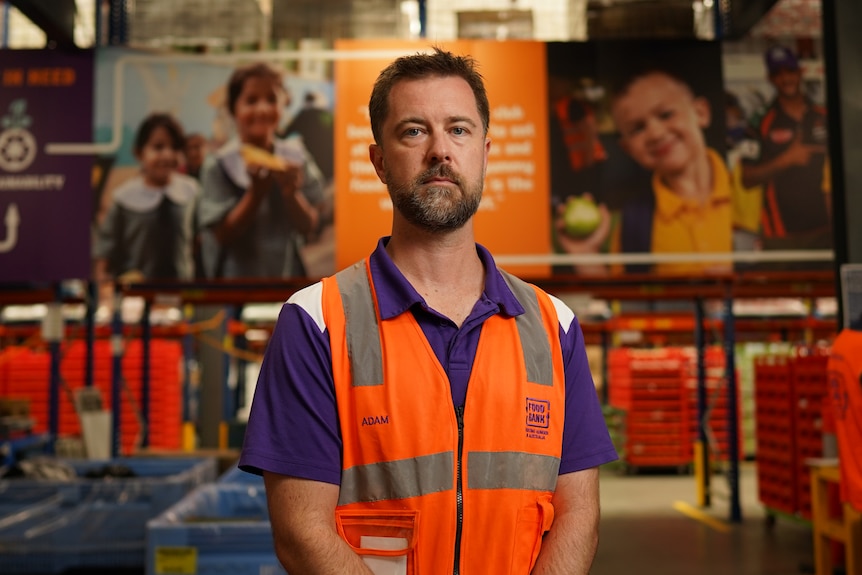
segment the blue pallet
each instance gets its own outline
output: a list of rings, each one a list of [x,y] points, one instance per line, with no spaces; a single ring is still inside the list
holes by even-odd
[[[196,487],[216,479],[216,462],[211,458],[121,458],[107,461],[63,461],[74,468],[79,477],[68,481],[21,478],[0,480],[0,566],[3,574],[34,573],[58,573],[71,568],[87,567],[142,568],[145,562],[146,522],[179,501]],[[134,473],[135,477],[87,478],[83,474],[103,468],[106,464],[126,466]]]
[[[146,575],[167,575],[192,572],[198,575],[281,575],[286,574],[275,555],[265,495],[262,486],[222,482],[200,486],[178,503],[147,524]]]

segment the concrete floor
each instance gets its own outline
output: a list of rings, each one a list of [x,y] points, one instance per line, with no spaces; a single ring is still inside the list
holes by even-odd
[[[599,548],[592,570],[593,575],[794,575],[813,572],[813,544],[810,525],[780,515],[771,525],[757,496],[756,471],[754,464],[746,461],[740,468],[740,499],[742,510],[742,523],[729,523],[728,484],[723,475],[712,476],[712,506],[702,510],[697,508],[696,482],[693,475],[624,475],[604,469],[601,480],[602,517]],[[676,508],[704,514],[705,518],[695,519]]]
[[[602,517],[599,549],[593,565],[592,575],[799,575],[813,572],[813,544],[810,526],[800,521],[778,516],[770,527],[762,505],[758,501],[755,463],[747,462],[740,466],[740,490],[743,521],[737,524],[731,524],[726,494],[728,490],[727,482],[722,475],[712,475],[712,506],[703,510],[697,508],[696,484],[694,475],[666,474],[649,474],[623,475],[610,470],[603,470],[601,480]],[[103,570],[81,569],[63,573],[63,575],[143,575],[143,570]],[[697,519],[683,513],[679,508],[704,515]]]

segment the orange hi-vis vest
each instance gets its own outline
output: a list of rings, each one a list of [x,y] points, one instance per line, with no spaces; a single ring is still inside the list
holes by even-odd
[[[833,342],[828,363],[829,398],[835,419],[836,437],[838,443],[841,495],[842,501],[849,503],[856,511],[862,511],[862,332],[848,329],[843,329]]]
[[[504,272],[504,277],[527,313],[511,318],[497,314],[488,318],[483,325],[463,408],[452,405],[449,380],[411,311],[381,321],[368,265],[362,261],[323,281],[323,314],[331,340],[334,384],[343,444],[342,477],[335,521],[340,535],[370,567],[385,566],[377,572],[431,575],[450,573],[457,575],[528,575],[536,561],[544,533],[550,528],[554,515],[551,501],[559,472],[565,407],[565,386],[558,318],[548,295]]]

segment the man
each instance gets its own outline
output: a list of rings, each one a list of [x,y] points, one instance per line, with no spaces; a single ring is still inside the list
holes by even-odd
[[[598,541],[598,466],[616,458],[592,383],[579,323],[562,302],[497,269],[489,252],[474,242],[473,218],[480,201],[490,146],[488,98],[472,59],[438,50],[397,59],[380,73],[368,105],[375,142],[368,150],[379,179],[387,185],[393,205],[392,232],[368,259],[293,295],[283,308],[265,356],[248,424],[239,467],[264,475],[277,556],[290,574],[454,573],[459,575],[588,573]]]
[[[765,59],[770,81],[775,89],[775,98],[759,125],[760,151],[758,160],[744,160],[742,171],[742,185],[747,188],[764,185],[764,199],[761,221],[763,249],[831,249],[830,185],[828,175],[827,134],[827,121],[825,109],[812,103],[802,91],[801,82],[802,76],[798,60],[791,50],[779,45],[767,51]]]
[[[331,182],[334,176],[334,118],[332,113],[319,101],[324,97],[320,94],[311,91],[306,94],[303,107],[292,120],[284,131],[284,137],[295,135],[301,136],[306,147],[314,159],[327,183]]]

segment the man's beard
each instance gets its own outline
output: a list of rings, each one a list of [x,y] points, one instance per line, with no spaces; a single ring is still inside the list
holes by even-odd
[[[477,211],[481,200],[483,183],[481,179],[474,185],[467,184],[453,171],[444,164],[438,164],[418,176],[410,182],[401,186],[388,186],[394,207],[411,223],[429,232],[436,233],[457,230],[464,226]],[[456,197],[458,190],[449,185],[423,185],[427,180],[437,177],[447,178],[460,189],[460,197]],[[391,181],[391,174],[386,174],[387,181]]]

